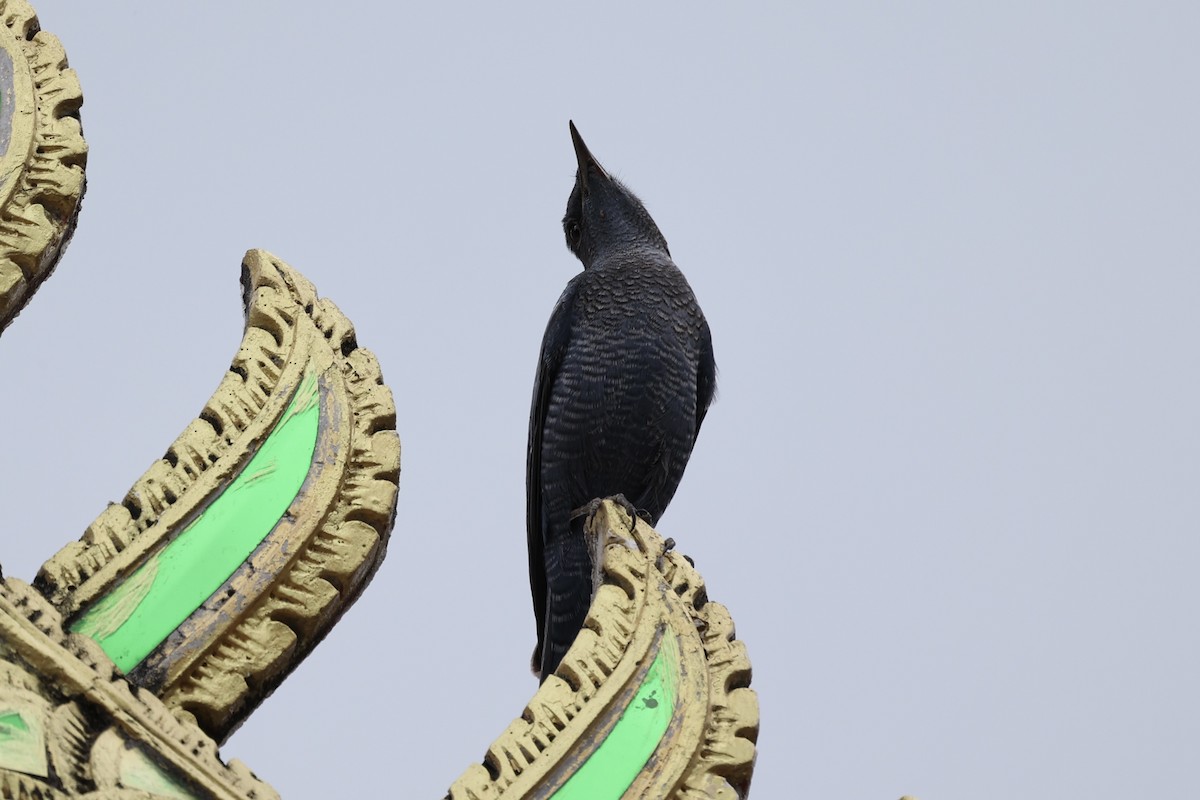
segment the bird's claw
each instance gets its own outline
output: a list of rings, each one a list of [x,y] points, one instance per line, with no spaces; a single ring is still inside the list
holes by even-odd
[[[596,498],[581,506],[572,511],[569,519],[573,521],[581,517],[588,518],[595,514],[602,502],[602,499]]]
[[[639,519],[645,522],[649,525],[653,525],[653,518],[647,511],[638,509],[622,494],[618,494],[605,498],[596,498],[571,512],[570,519],[574,520],[581,517],[590,518],[605,500],[610,500],[627,513],[630,519],[630,531],[634,532]]]
[[[626,512],[630,518],[630,531],[635,533],[638,520],[645,522],[648,526],[653,526],[654,520],[651,514],[644,509],[638,509],[622,494],[617,494],[608,499],[612,500]]]
[[[620,507],[629,515],[630,521],[630,529],[631,533],[636,531],[637,522],[640,516],[637,508],[622,494],[618,494],[609,498]]]

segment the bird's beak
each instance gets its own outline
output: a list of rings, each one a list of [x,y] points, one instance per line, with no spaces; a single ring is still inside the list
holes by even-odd
[[[569,121],[570,132],[577,158],[579,181],[584,192],[588,191],[587,180],[589,168],[594,168],[601,178],[608,179],[607,174],[587,148],[573,122]]]

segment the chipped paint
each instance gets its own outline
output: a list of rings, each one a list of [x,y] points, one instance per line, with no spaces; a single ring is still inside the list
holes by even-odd
[[[618,800],[633,783],[656,750],[676,713],[680,663],[679,645],[674,635],[668,631],[644,680],[612,730],[598,748],[552,797],[556,800]]]
[[[123,672],[133,669],[227,581],[288,511],[309,472],[316,446],[320,407],[316,377],[310,370],[301,382],[286,411],[259,450],[232,483],[198,517],[160,551],[90,607],[72,625],[70,630],[93,637]]]

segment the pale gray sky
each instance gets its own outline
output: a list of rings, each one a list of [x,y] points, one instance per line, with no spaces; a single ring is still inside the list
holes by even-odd
[[[0,462],[4,571],[25,579],[157,459],[215,389],[242,335],[237,265],[247,247],[265,247],[300,269],[353,320],[396,395],[403,455],[399,514],[387,562],[341,626],[224,747],[292,800],[334,796],[438,797],[522,709],[537,685],[526,669],[533,640],[524,540],[524,445],[535,359],[549,310],[578,264],[564,247],[559,223],[575,170],[566,121],[573,117],[597,157],[645,200],[702,303],[713,330],[721,387],[678,495],[659,527],[689,553],[749,647],[763,715],[754,796],[891,800],[908,791],[923,799],[1192,797],[1200,790],[1200,645],[1196,633],[1200,564],[1200,268],[1200,7],[1194,3],[807,4],[596,4],[150,3],[37,0],[43,26],[60,37],[83,85],[90,184],[77,234],[56,274],[0,340],[0,418],[10,423]],[[417,720],[431,738],[404,738]]]

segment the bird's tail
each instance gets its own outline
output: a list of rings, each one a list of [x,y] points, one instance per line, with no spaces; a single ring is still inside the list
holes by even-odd
[[[570,533],[553,546],[547,548],[547,596],[546,617],[540,649],[534,651],[534,664],[540,664],[539,680],[543,681],[557,669],[585,622],[592,595],[592,566],[590,553],[583,533],[584,517],[571,521]]]

